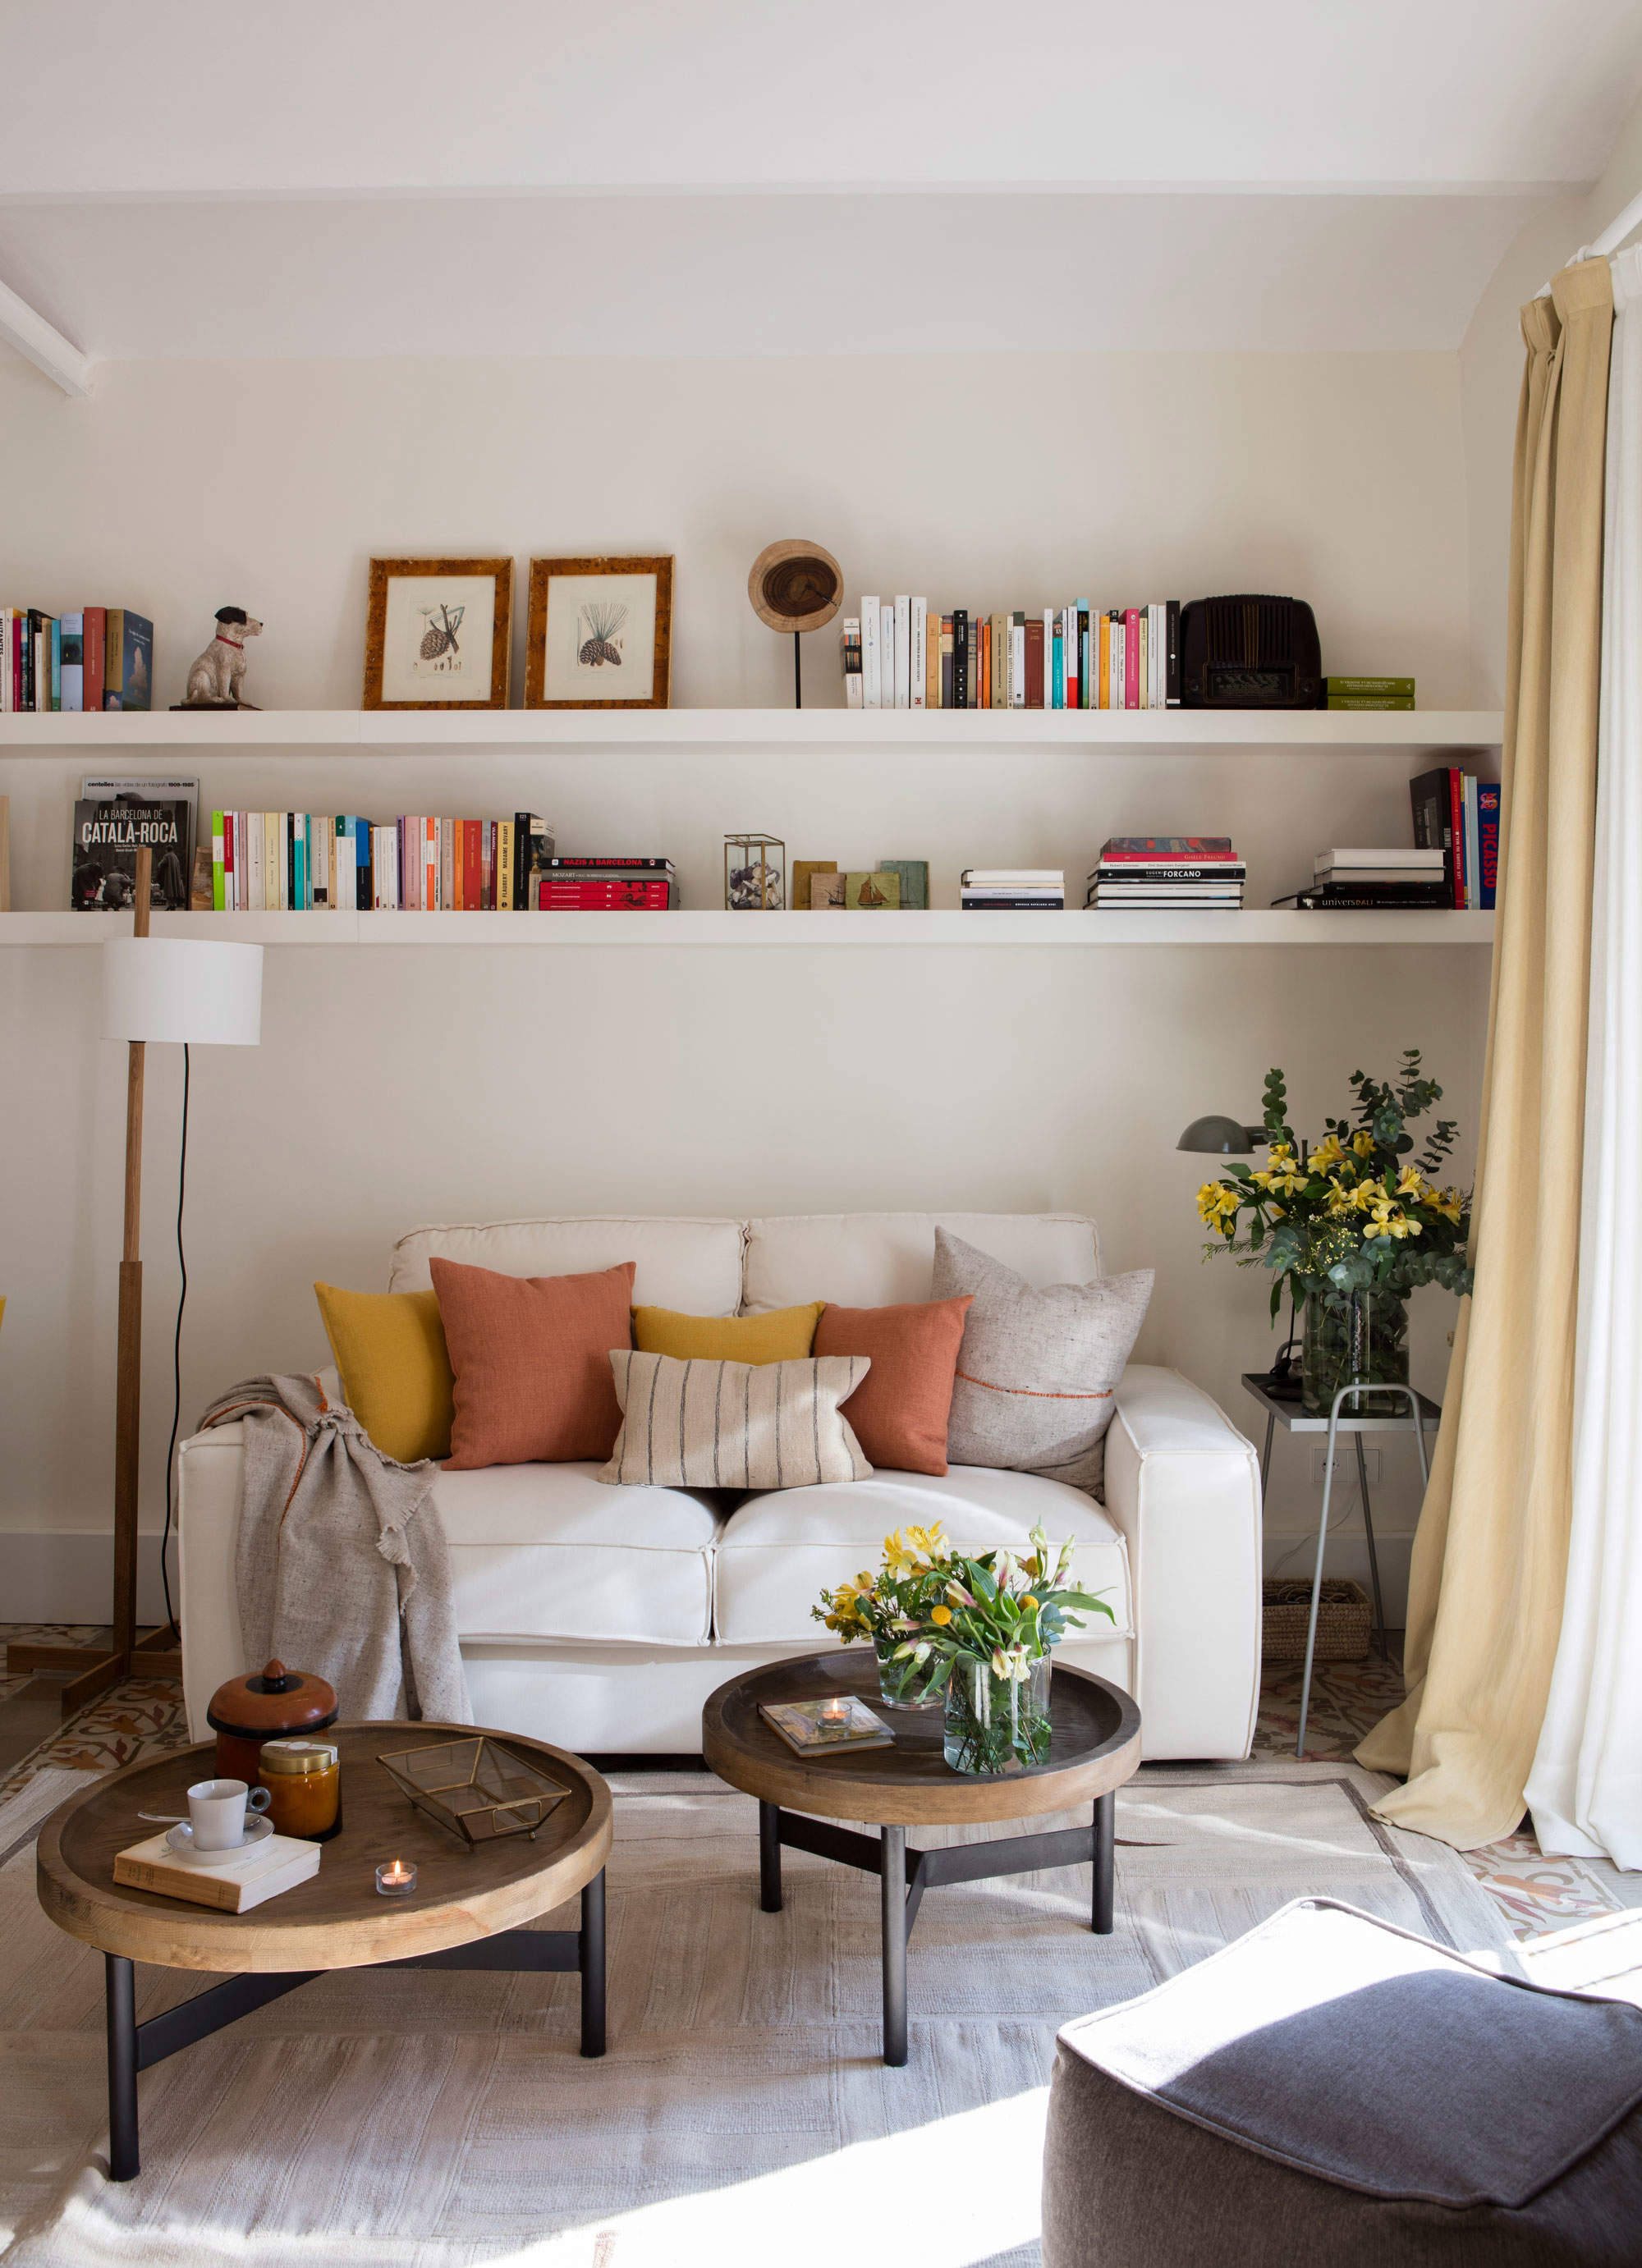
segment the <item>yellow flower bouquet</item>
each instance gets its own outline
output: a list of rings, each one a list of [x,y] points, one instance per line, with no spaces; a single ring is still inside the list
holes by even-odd
[[[1470,1291],[1473,1278],[1465,1257],[1469,1229],[1469,1197],[1440,1182],[1458,1134],[1455,1123],[1438,1118],[1418,1157],[1408,1125],[1441,1099],[1442,1088],[1421,1075],[1420,1051],[1410,1049],[1395,1079],[1383,1085],[1354,1071],[1354,1116],[1325,1120],[1325,1139],[1311,1147],[1288,1124],[1285,1080],[1279,1069],[1267,1072],[1263,1120],[1270,1142],[1268,1166],[1259,1172],[1237,1163],[1197,1191],[1198,1215],[1211,1235],[1204,1256],[1230,1251],[1242,1265],[1262,1265],[1272,1273],[1271,1314],[1278,1316],[1285,1289],[1306,1312],[1304,1399],[1307,1410],[1325,1413],[1335,1389],[1359,1378],[1371,1383],[1408,1382],[1405,1297],[1418,1285],[1434,1282],[1459,1294]],[[1363,1395],[1350,1414],[1400,1411],[1397,1397]]]

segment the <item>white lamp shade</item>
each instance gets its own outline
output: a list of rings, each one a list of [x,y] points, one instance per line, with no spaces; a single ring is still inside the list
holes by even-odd
[[[103,1037],[117,1040],[254,1046],[260,1042],[262,947],[252,944],[128,937],[107,940],[103,946]]]

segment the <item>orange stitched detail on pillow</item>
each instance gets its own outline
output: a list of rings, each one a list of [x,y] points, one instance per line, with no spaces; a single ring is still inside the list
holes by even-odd
[[[955,1374],[965,1381],[987,1390],[1028,1396],[1032,1398],[1073,1399],[1110,1399],[1111,1389],[1086,1392],[1064,1392],[1011,1388],[976,1378],[959,1369]]]

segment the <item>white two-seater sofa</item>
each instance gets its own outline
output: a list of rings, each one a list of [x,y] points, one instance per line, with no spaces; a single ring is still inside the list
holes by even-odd
[[[1148,1757],[1240,1758],[1248,1752],[1255,1719],[1260,1645],[1260,1488],[1255,1452],[1208,1396],[1168,1368],[1130,1365],[1118,1389],[1107,1444],[1105,1506],[1064,1484],[1031,1475],[954,1465],[945,1478],[880,1469],[869,1481],[749,1495],[600,1484],[596,1463],[536,1464],[440,1474],[434,1497],[449,1543],[459,1632],[477,1721],[591,1753],[696,1751],[703,1701],[744,1667],[835,1643],[808,1614],[822,1588],[876,1563],[887,1530],[939,1520],[961,1543],[1023,1545],[1035,1524],[1076,1540],[1076,1580],[1107,1598],[1116,1616],[1059,1656],[1114,1681],[1139,1700]],[[703,1314],[751,1314],[820,1300],[860,1307],[928,1300],[937,1225],[994,1256],[1036,1285],[1088,1281],[1101,1271],[1095,1224],[1085,1217],[892,1213],[751,1219],[585,1218],[418,1229],[394,1246],[388,1289],[427,1289],[434,1256],[519,1276],[552,1276],[636,1262],[635,1301]],[[185,1441],[180,1455],[180,1563],[184,1680],[191,1735],[206,1738],[205,1710],[217,1685],[247,1668],[232,1576],[241,1491],[241,1428],[231,1424]],[[302,1366],[271,1348],[269,1369]]]

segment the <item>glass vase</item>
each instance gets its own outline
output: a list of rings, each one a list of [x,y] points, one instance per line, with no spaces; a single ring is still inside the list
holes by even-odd
[[[945,1701],[944,1755],[953,1770],[971,1776],[993,1776],[1018,1771],[1048,1761],[1051,1734],[1049,1707],[1051,1658],[1046,1654],[1036,1658],[1012,1657],[1011,1667],[1017,1674],[999,1677],[990,1662],[961,1660],[953,1665]]]
[[[944,1656],[932,1653],[919,1664],[909,1655],[895,1660],[898,1649],[906,1643],[917,1643],[923,1631],[887,1634],[875,1641],[880,1698],[887,1705],[902,1709],[925,1710],[939,1708],[944,1700],[948,1665]]]
[[[1361,1379],[1366,1390],[1344,1401],[1340,1412],[1344,1418],[1407,1415],[1405,1398],[1371,1390],[1374,1385],[1409,1383],[1408,1317],[1405,1301],[1399,1294],[1378,1286],[1349,1292],[1311,1296],[1306,1306],[1302,1361],[1302,1406],[1307,1415],[1327,1418],[1338,1388]]]

